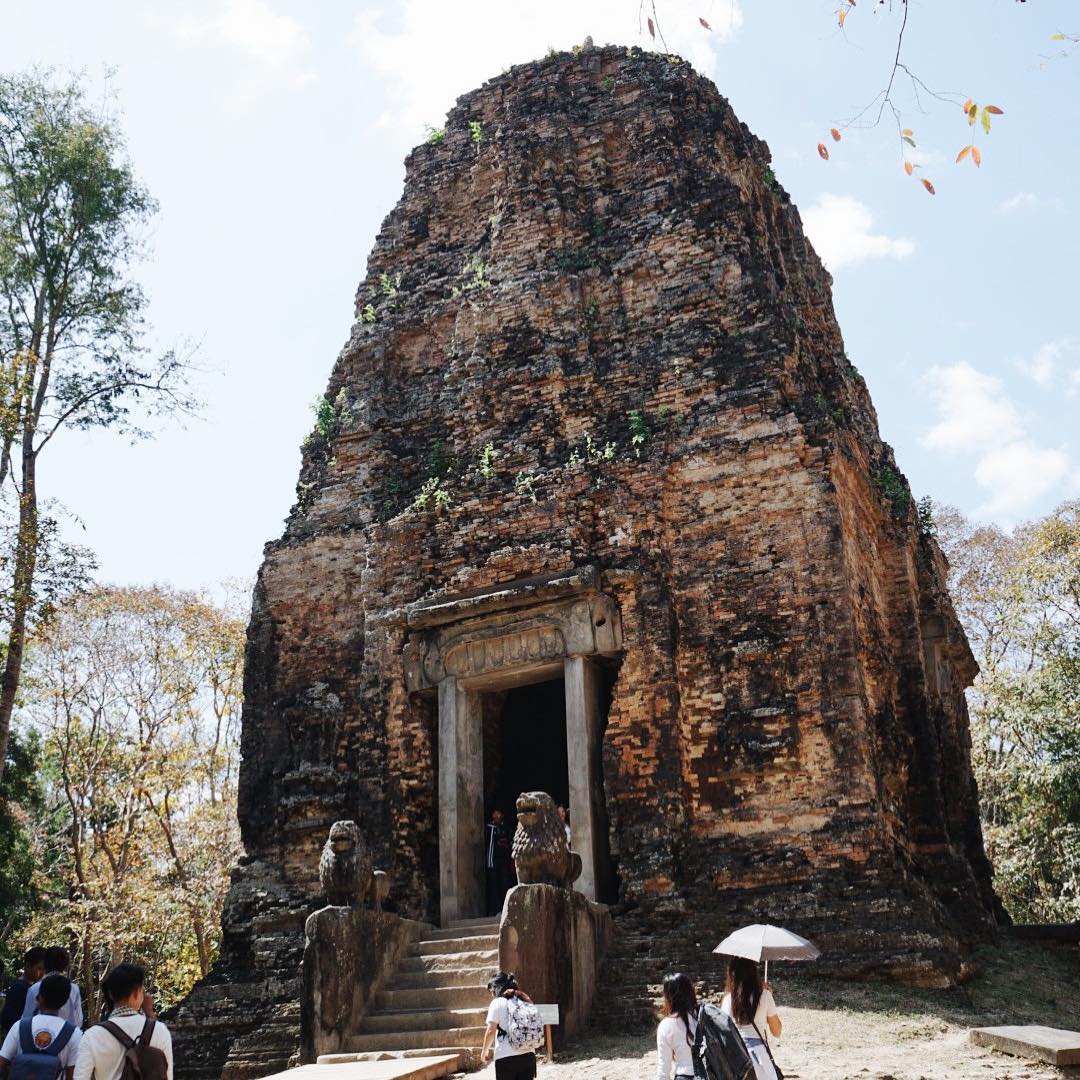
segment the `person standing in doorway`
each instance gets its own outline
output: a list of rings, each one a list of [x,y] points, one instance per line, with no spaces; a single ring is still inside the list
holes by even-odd
[[[564,830],[568,847],[571,847],[571,828],[568,817],[568,812],[565,806],[560,804],[556,806],[557,813]]]
[[[510,834],[501,809],[496,808],[492,811],[491,818],[486,827],[485,836],[485,860],[487,887],[487,914],[491,915],[500,913],[505,895],[513,883],[513,876]]]

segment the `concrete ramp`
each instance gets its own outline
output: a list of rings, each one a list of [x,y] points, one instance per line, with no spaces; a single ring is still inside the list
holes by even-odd
[[[459,1054],[448,1054],[435,1056],[417,1057],[387,1057],[382,1059],[352,1060],[335,1063],[319,1063],[302,1066],[276,1074],[263,1080],[435,1080],[458,1071]]]
[[[1057,1066],[1080,1065],[1080,1032],[1034,1025],[1024,1026],[1016,1025],[974,1029],[970,1032],[970,1041],[974,1044],[989,1047],[1016,1056],[1040,1061]]]

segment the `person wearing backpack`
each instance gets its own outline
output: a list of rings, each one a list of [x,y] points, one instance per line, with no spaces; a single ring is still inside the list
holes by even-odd
[[[113,1006],[109,1019],[90,1028],[85,1032],[75,1067],[74,1080],[173,1080],[173,1057],[171,1036],[166,1026],[143,1012],[145,973],[143,967],[125,962],[115,966],[102,981],[103,988]]]
[[[84,1020],[80,988],[73,980],[69,982],[70,988],[69,1000],[60,1008],[59,1015],[70,1022],[77,1028],[81,1028]],[[59,974],[67,977],[71,964],[70,953],[64,947],[50,947],[45,950],[44,962],[46,974]],[[38,1008],[39,981],[28,990],[22,1015],[24,1020],[33,1017]]]
[[[487,986],[493,998],[486,1017],[486,1027],[481,1054],[481,1062],[486,1063],[494,1058],[497,1080],[532,1080],[536,1075],[536,1049],[544,1039],[543,1023],[537,1010],[528,996],[521,991],[513,974],[499,971]]]
[[[782,1080],[782,1075],[773,1058],[768,1041],[768,1032],[778,1039],[781,1035],[782,1025],[771,990],[762,982],[757,963],[749,958],[732,957],[729,963],[726,991],[720,1007],[736,1024],[753,1061],[756,1080]]]
[[[42,979],[46,972],[45,961],[46,950],[38,945],[25,952],[23,964],[23,974],[6,988],[3,1008],[0,1012],[0,1043],[5,1038],[12,1027],[22,1017],[27,995],[31,987]]]
[[[73,1024],[59,1016],[60,1009],[68,1002],[71,988],[70,981],[65,975],[53,973],[41,980],[38,992],[37,1011],[33,1017],[22,1019],[10,1029],[0,1049],[0,1077],[4,1080],[61,1080],[71,1080],[80,1044],[81,1034]]]

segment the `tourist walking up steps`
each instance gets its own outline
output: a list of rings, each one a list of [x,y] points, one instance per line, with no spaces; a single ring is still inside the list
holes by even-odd
[[[488,1010],[480,1062],[485,1064],[494,1058],[496,1080],[532,1080],[536,1075],[536,1061],[535,1048],[543,1038],[543,1026],[538,1013],[527,994],[521,991],[513,974],[501,971],[487,984],[493,998]]]
[[[108,1020],[89,1028],[85,1033],[75,1067],[74,1080],[121,1080],[122,1076],[135,1080],[134,1070],[129,1066],[125,1069],[127,1051],[134,1048],[142,1080],[174,1080],[172,1044],[171,1035],[164,1024],[143,1012],[145,993],[145,971],[140,966],[125,962],[115,966],[103,979],[103,989],[112,1005]]]
[[[767,1040],[769,1031],[777,1039],[781,1034],[782,1026],[771,990],[762,984],[758,966],[755,961],[740,957],[732,957],[728,969],[726,991],[721,1003],[721,1010],[734,1020],[753,1060],[756,1080],[776,1080],[778,1076]]]
[[[62,1073],[64,1080],[71,1080],[80,1045],[81,1033],[75,1025],[58,1015],[60,1010],[69,1000],[71,987],[69,978],[54,972],[41,980],[37,998],[37,1011],[32,1017],[20,1020],[9,1031],[0,1048],[0,1077],[4,1080],[58,1080]]]
[[[60,1009],[58,1015],[63,1019],[69,1021],[77,1028],[82,1028],[84,1018],[80,988],[72,979],[70,983],[70,998]],[[58,974],[67,976],[71,965],[70,953],[63,947],[50,947],[45,950],[44,962],[46,971],[46,978],[50,974]],[[41,980],[28,989],[22,1016],[25,1019],[33,1017],[38,1007],[38,997]]]
[[[667,975],[663,982],[663,995],[665,1015],[657,1027],[657,1080],[668,1080],[672,1077],[693,1077],[695,1073],[693,1048],[697,1027],[698,1005],[692,982],[687,975],[680,973]]]
[[[3,1008],[0,1012],[0,1042],[4,1039],[13,1025],[22,1018],[27,995],[30,988],[41,980],[45,974],[45,949],[41,947],[33,947],[26,952],[23,959],[23,974],[6,988]]]

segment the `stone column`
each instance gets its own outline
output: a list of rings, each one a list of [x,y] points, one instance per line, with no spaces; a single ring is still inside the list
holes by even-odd
[[[603,822],[603,804],[600,786],[599,740],[601,719],[599,697],[600,683],[595,667],[586,657],[568,657],[564,662],[567,746],[572,839],[571,846],[582,858],[582,874],[573,887],[590,899],[597,900],[607,838],[600,835]]]
[[[478,694],[461,689],[454,677],[449,676],[440,681],[438,689],[439,737],[439,837],[440,863],[440,913],[443,926],[451,920],[478,917],[485,914],[485,888],[483,850],[483,797],[482,716]]]

